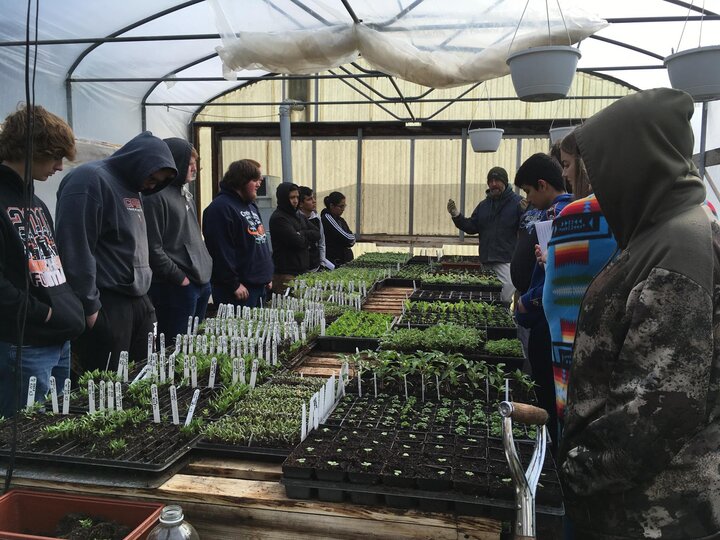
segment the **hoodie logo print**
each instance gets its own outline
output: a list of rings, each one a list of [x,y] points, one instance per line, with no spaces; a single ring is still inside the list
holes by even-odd
[[[246,230],[249,235],[255,237],[255,244],[265,244],[267,241],[265,230],[260,218],[254,211],[241,211],[241,216],[246,220],[247,224]]]
[[[123,201],[124,205],[128,210],[138,212],[143,212],[142,205],[140,199],[136,198],[124,198]]]
[[[23,221],[23,210],[16,207],[8,207],[7,212],[12,224],[25,247],[27,256],[31,282],[37,287],[49,288],[66,283],[66,277],[63,269],[55,242],[52,236],[49,224],[42,208],[38,207],[30,209],[26,217],[27,230]]]

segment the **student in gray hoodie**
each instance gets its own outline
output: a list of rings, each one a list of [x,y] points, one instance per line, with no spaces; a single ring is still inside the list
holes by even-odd
[[[202,237],[194,199],[188,189],[188,184],[196,179],[198,153],[191,144],[180,138],[164,139],[174,157],[178,174],[168,187],[157,193],[143,198],[144,208],[147,223],[152,283],[149,293],[155,309],[158,322],[158,332],[165,334],[166,342],[175,339],[176,335],[187,332],[188,317],[197,317],[200,321],[204,320],[211,291],[210,280],[212,269],[212,261]]]
[[[151,282],[146,224],[141,197],[163,189],[178,173],[167,143],[145,131],[131,140],[108,158],[79,166],[67,175],[60,184],[57,203],[57,234],[61,257],[65,262],[68,281],[82,302],[87,326],[73,347],[84,370],[117,366],[120,352],[128,350],[131,360],[143,360],[147,354],[147,336],[155,324],[155,311],[147,295]]]

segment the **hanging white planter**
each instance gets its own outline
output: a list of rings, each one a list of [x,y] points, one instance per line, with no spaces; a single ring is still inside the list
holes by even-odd
[[[479,128],[469,130],[468,132],[471,144],[474,152],[496,152],[499,148],[504,130],[500,128]]]
[[[720,45],[695,48],[681,51],[666,57],[664,61],[673,88],[682,90],[690,94],[695,101],[707,101],[720,99]]]
[[[562,140],[566,136],[574,130],[578,126],[565,126],[563,127],[557,127],[549,129],[549,135],[551,144],[555,144],[557,142]]]
[[[508,57],[506,62],[510,67],[513,85],[520,100],[534,102],[552,101],[565,97],[570,89],[581,53],[578,49],[571,46],[545,46],[531,48],[515,52]]]

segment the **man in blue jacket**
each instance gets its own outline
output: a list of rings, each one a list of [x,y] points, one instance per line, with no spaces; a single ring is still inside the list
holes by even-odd
[[[147,355],[147,334],[152,331],[156,320],[154,308],[148,296],[152,275],[150,266],[146,225],[141,196],[151,194],[165,187],[177,174],[173,155],[165,142],[146,131],[131,140],[109,157],[81,165],[67,175],[60,184],[57,203],[57,232],[61,256],[66,265],[68,281],[82,302],[87,325],[86,330],[74,344],[84,370],[117,368],[120,352],[128,351],[131,360],[143,360]]]
[[[515,248],[519,223],[522,212],[520,205],[522,199],[508,184],[508,173],[501,167],[494,167],[488,172],[487,181],[486,199],[479,203],[469,218],[463,216],[458,210],[456,204],[451,198],[446,206],[456,227],[466,233],[479,235],[479,251],[480,261],[485,268],[492,270],[503,283],[502,296],[503,301],[510,302],[514,292],[510,274],[510,263]]]
[[[258,189],[262,183],[262,173],[258,162],[247,158],[231,163],[220,184],[220,191],[203,213],[203,232],[208,250],[213,260],[211,283],[213,300],[216,305],[222,303],[241,306],[258,307],[267,290],[272,289],[273,266],[268,237],[255,202]]]

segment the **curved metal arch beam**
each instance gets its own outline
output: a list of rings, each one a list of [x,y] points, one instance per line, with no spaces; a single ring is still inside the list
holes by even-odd
[[[682,7],[687,8],[690,10],[703,14],[708,15],[719,15],[711,11],[707,10],[700,6],[696,6],[693,4],[689,4],[681,0],[664,0],[665,2]]]
[[[187,0],[187,1],[144,18],[134,22],[108,35],[109,38],[117,37],[144,24],[185,8],[206,1],[204,0]],[[69,68],[65,79],[67,116],[69,124],[72,126],[73,115],[72,100],[72,81],[70,80],[75,70],[82,61],[94,50],[99,47],[102,43],[94,43],[83,51],[75,60]]]
[[[152,93],[164,80],[157,80],[156,82],[151,85],[141,100],[141,118],[142,130],[145,131],[147,122],[146,113],[146,102]],[[163,79],[165,79],[179,72],[209,60],[218,56],[218,52],[215,52],[185,64],[164,75]]]
[[[658,60],[664,60],[664,56],[657,54],[642,48],[631,45],[630,44],[594,34],[594,35],[589,36],[589,39],[593,39],[604,42],[634,51],[639,53],[644,54]]]

